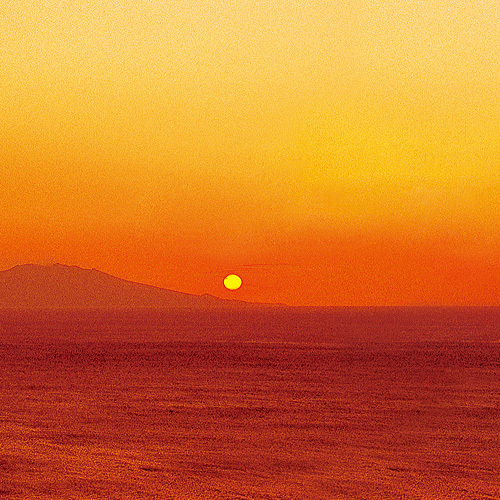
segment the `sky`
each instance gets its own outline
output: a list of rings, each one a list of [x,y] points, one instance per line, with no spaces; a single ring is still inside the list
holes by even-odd
[[[0,3],[0,270],[24,263],[60,263],[96,269],[127,279],[190,293],[296,305],[500,305],[500,24],[500,8],[496,0],[377,0],[224,0],[35,0],[28,2],[6,0]],[[222,278],[231,272],[240,275],[244,283],[238,291],[225,291]]]

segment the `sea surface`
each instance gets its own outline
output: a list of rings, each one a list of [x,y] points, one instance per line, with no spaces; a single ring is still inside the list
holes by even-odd
[[[212,499],[268,500],[445,499],[500,500],[500,308],[254,309],[241,311],[152,310],[132,311],[0,311],[0,498],[31,500]]]

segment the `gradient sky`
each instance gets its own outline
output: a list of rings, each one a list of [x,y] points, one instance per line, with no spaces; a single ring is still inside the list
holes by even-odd
[[[306,1],[286,0],[36,0],[29,2],[7,0],[0,3],[0,270],[24,263],[63,263],[99,269],[127,279],[192,293],[303,305],[500,304],[500,8],[497,0],[393,0]],[[235,292],[224,291],[222,279],[233,271],[243,278],[243,287]]]

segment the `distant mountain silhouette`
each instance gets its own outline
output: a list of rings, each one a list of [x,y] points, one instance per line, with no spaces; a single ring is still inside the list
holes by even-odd
[[[86,269],[58,264],[48,266],[27,264],[14,267],[5,271],[0,271],[0,308],[33,309],[45,308],[54,309],[120,308],[197,307],[226,307],[249,306],[247,302],[221,299],[207,294],[199,296],[170,290],[124,280],[94,269]]]

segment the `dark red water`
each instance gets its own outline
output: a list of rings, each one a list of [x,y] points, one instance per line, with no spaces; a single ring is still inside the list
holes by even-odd
[[[317,310],[250,312],[171,312],[1,313],[0,374],[0,498],[27,499],[281,499],[500,499],[500,343],[494,342],[499,333],[498,310],[397,310]]]

